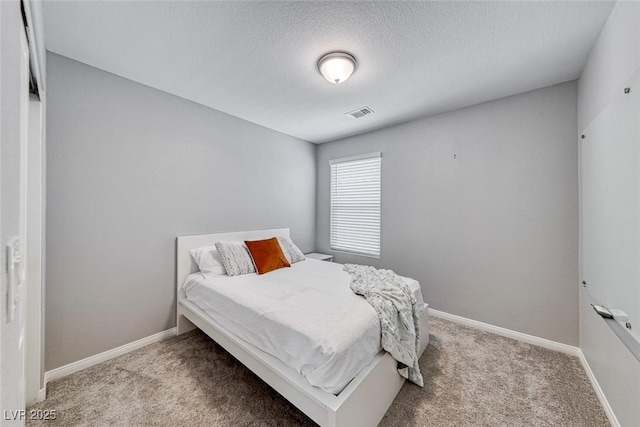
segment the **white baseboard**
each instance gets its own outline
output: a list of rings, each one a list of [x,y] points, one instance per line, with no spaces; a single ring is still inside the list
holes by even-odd
[[[37,403],[39,403],[45,400],[46,398],[46,393],[47,387],[46,382],[43,388],[39,390]]]
[[[44,377],[45,387],[45,395],[46,393],[46,384],[50,381],[52,381],[106,361],[135,350],[150,344],[158,342],[166,339],[175,336],[177,330],[175,327],[130,343],[78,361],[46,372]]]
[[[612,427],[620,427],[620,424],[611,407],[603,391],[600,386],[587,361],[582,351],[580,349],[579,355],[579,359],[603,408]]]
[[[467,326],[476,329],[481,330],[537,346],[568,354],[575,356],[579,356],[581,352],[579,348],[565,344],[534,336],[470,319],[440,311],[436,310],[430,309],[429,313],[435,317],[441,318],[447,320]]]

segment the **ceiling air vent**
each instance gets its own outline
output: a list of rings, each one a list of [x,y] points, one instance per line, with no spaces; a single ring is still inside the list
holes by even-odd
[[[370,114],[374,113],[374,111],[368,107],[363,107],[346,113],[344,114],[348,117],[350,117],[355,119],[363,117]]]

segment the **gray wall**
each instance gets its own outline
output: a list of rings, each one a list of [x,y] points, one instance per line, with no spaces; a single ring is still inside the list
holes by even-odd
[[[421,283],[425,300],[435,309],[571,345],[578,344],[578,199],[576,82],[569,82],[318,146],[317,250],[334,254],[337,262],[360,262],[393,269],[400,274],[417,278]],[[374,151],[382,151],[382,217],[381,256],[379,260],[331,252],[329,245],[329,160]]]
[[[579,130],[585,129],[612,98],[640,68],[640,2],[617,2],[590,56],[579,80],[578,102]],[[615,415],[622,426],[640,426],[640,364],[615,334],[591,308],[590,304],[595,302],[587,292],[582,289],[580,303],[580,346]]]
[[[177,235],[282,227],[290,227],[293,240],[305,251],[314,250],[315,199],[315,145],[308,143],[50,53],[47,58],[48,85],[47,132],[47,219],[46,369],[49,370],[171,328],[175,323],[175,239]]]

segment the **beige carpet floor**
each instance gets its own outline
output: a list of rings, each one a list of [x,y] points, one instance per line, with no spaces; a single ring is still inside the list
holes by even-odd
[[[200,331],[195,331],[141,349],[50,383],[47,400],[31,408],[57,410],[57,420],[27,423],[27,425],[70,426],[310,426],[315,424]],[[577,358],[472,329],[432,317],[430,344],[419,362],[426,379],[424,389],[406,382],[380,425],[389,426],[609,426],[607,418]]]

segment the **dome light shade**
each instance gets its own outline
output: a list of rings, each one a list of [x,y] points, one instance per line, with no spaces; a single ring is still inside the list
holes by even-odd
[[[331,52],[321,57],[318,61],[317,67],[320,73],[330,82],[336,84],[342,83],[348,79],[356,69],[356,61],[355,57],[344,52]]]

